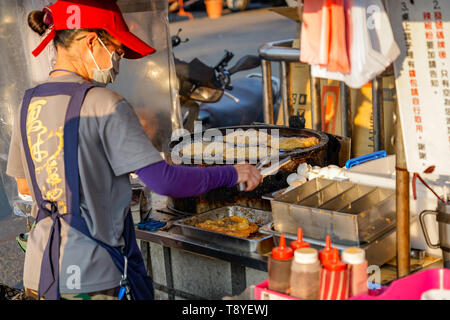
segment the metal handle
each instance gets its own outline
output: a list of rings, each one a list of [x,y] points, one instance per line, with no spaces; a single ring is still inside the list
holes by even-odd
[[[268,156],[263,158],[262,158],[258,164],[256,165],[256,169],[259,170],[261,170],[266,164],[270,162],[271,158],[272,157]],[[239,191],[245,191],[246,187],[247,189],[247,184],[245,182],[241,182],[239,185]]]
[[[426,229],[425,219],[424,221],[424,219],[427,214],[432,214],[436,216],[438,213],[439,212],[428,210],[424,210],[426,211],[421,212],[419,216],[419,220],[421,225],[422,230],[424,234],[426,242],[429,247],[433,249],[439,249],[440,247],[440,242],[439,242],[436,244],[432,244],[428,233]]]

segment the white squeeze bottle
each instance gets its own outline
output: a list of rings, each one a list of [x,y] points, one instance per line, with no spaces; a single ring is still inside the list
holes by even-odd
[[[319,296],[320,272],[320,263],[318,259],[318,253],[316,249],[310,248],[302,248],[296,250],[294,253],[294,259],[291,267],[290,290],[290,295],[305,300],[317,300]]]
[[[350,286],[349,295],[350,297],[368,293],[368,283],[367,285],[368,277],[367,271],[368,269],[368,263],[365,257],[365,251],[359,248],[348,248],[342,252],[342,258],[343,262],[349,266],[350,270]]]

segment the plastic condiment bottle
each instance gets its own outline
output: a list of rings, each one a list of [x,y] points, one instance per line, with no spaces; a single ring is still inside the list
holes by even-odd
[[[368,286],[367,284],[368,276],[367,272],[368,264],[367,260],[365,258],[365,251],[359,248],[349,248],[343,251],[342,256],[342,260],[349,265],[350,278],[349,293],[350,297],[368,293]]]
[[[321,263],[323,264],[327,262],[332,261],[334,255],[339,254],[338,249],[331,246],[331,238],[328,234],[326,237],[326,243],[324,248],[319,251],[319,258]]]
[[[321,269],[317,250],[312,248],[303,248],[295,250],[294,254],[294,258],[291,269],[290,288],[290,295],[305,300],[317,300],[319,296],[320,273]]]
[[[320,282],[319,299],[322,300],[344,300],[348,299],[349,293],[349,273],[346,264],[340,260],[338,250],[332,250],[330,254],[326,256],[322,262],[323,264],[320,277],[321,278]]]
[[[295,250],[303,248],[307,248],[311,246],[310,245],[308,242],[304,242],[303,239],[302,228],[299,227],[297,233],[297,239],[296,241],[292,241],[290,244],[291,249]]]
[[[269,277],[268,282],[268,286],[269,290],[271,290],[287,294],[290,286],[290,275],[291,265],[293,257],[293,250],[286,246],[286,241],[284,235],[281,235],[279,247],[273,248],[272,253],[269,257],[268,262],[268,273]]]

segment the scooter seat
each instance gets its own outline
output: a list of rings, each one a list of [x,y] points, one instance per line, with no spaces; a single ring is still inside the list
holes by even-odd
[[[263,122],[262,82],[261,79],[251,78],[240,78],[242,79],[232,80],[233,88],[229,93],[238,99],[239,99],[239,102],[225,95],[216,103],[205,103],[201,105],[200,109],[204,126],[209,127],[220,127],[244,125],[249,125],[255,122]],[[209,117],[205,117],[205,112],[209,113]]]

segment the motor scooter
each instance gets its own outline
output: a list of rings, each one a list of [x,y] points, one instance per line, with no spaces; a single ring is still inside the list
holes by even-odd
[[[231,81],[231,76],[239,72],[259,67],[261,63],[259,56],[249,55],[245,56],[238,60],[232,67],[228,68],[228,65],[235,55],[226,49],[225,54],[214,67],[208,66],[196,57],[189,63],[175,58],[176,73],[179,83],[179,91],[183,124],[186,130],[193,131],[195,121],[200,121],[204,129],[213,128],[254,124],[264,122],[263,109],[263,98],[262,75],[258,73],[253,73],[243,78],[239,78]],[[280,105],[280,80],[272,76],[272,85],[274,112],[275,119],[277,118]],[[172,47],[176,47],[190,39],[181,40],[180,36],[181,28],[176,35],[172,37]]]

